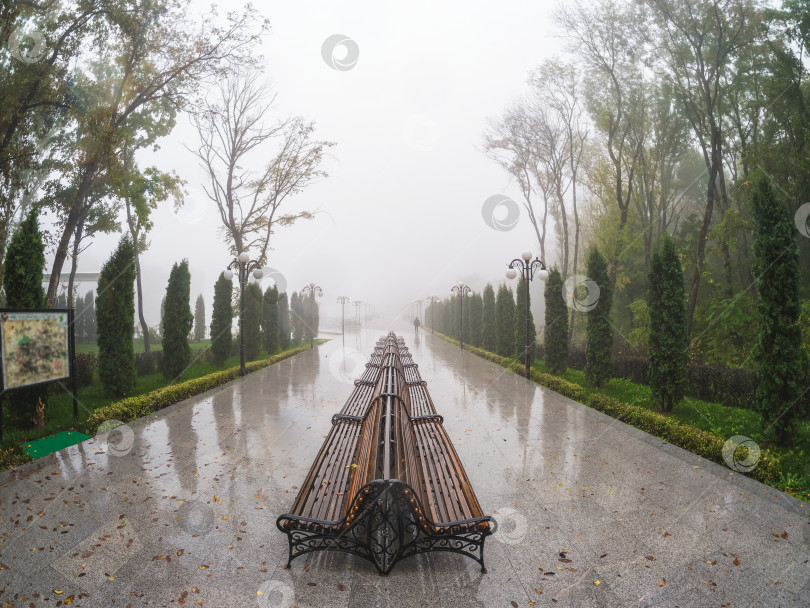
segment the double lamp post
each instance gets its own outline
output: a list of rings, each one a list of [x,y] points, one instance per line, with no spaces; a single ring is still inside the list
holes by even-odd
[[[525,284],[526,302],[526,334],[525,338],[526,342],[524,349],[525,373],[525,378],[530,379],[530,366],[532,345],[534,341],[531,335],[530,322],[531,314],[529,285],[537,270],[537,277],[544,282],[548,277],[548,272],[544,263],[538,257],[531,261],[532,255],[531,251],[526,251],[521,254],[521,258],[515,259],[508,264],[508,268],[506,275],[509,280],[514,279],[520,271]]]
[[[302,288],[301,293],[307,295],[311,298],[310,307],[310,325],[311,345],[311,349],[314,348],[315,320],[314,319],[316,302],[314,300],[314,296],[322,297],[323,293],[320,287],[314,283],[310,283]]]
[[[463,282],[459,282],[458,284],[451,287],[451,293],[457,293],[459,297],[460,319],[460,330],[459,332],[460,346],[463,350],[463,301],[465,296],[472,297],[473,293],[471,288]]]

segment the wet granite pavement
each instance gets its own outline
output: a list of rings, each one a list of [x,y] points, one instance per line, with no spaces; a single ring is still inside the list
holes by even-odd
[[[471,560],[451,553],[420,556],[402,561],[387,578],[378,575],[371,564],[341,553],[327,552],[301,557],[285,571],[287,540],[275,527],[276,516],[288,510],[330,426],[330,416],[341,408],[382,330],[348,334],[343,352],[340,338],[129,425],[103,438],[92,439],[0,475],[0,600],[3,606],[187,606],[284,608],[331,607],[535,606],[608,607],[620,606],[705,607],[810,606],[810,506],[607,417],[429,335],[415,339],[412,331],[402,333],[459,453],[485,513],[499,520],[499,531],[486,542],[487,575]]]

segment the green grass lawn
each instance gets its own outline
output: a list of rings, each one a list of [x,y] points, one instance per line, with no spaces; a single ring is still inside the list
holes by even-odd
[[[30,441],[66,430],[75,430],[87,433],[85,421],[96,409],[119,400],[104,394],[99,383],[98,373],[95,372],[93,385],[78,390],[78,421],[73,420],[73,402],[70,394],[59,389],[57,384],[52,385],[54,392],[48,399],[45,417],[46,422],[45,427],[40,429],[20,430],[7,427],[3,429],[3,443],[18,443]],[[176,382],[180,382],[199,377],[239,365],[239,355],[229,358],[221,368],[201,359],[188,367]],[[137,377],[136,388],[130,396],[140,395],[171,384],[161,373]],[[200,344],[192,344],[193,354],[201,353]],[[256,360],[268,359],[269,355],[262,350]],[[8,421],[6,408],[3,419]],[[3,405],[7,408],[7,399]],[[290,349],[297,347],[291,345]]]
[[[760,414],[752,410],[730,407],[685,396],[682,401],[674,407],[673,412],[665,415],[672,416],[680,421],[725,438],[740,435],[751,437],[762,447],[773,449],[781,456],[783,477],[780,489],[799,495],[806,499],[810,498],[810,421],[806,421],[800,428],[795,446],[791,451],[771,445],[763,432],[765,428]],[[612,379],[599,390],[587,386],[584,372],[569,368],[561,377],[584,388],[590,394],[597,392],[662,414],[660,405],[652,399],[650,387],[634,383],[625,379]],[[532,367],[539,372],[548,373],[544,361],[535,359]]]
[[[75,353],[98,353],[98,347],[96,343],[81,343],[77,342],[75,346]],[[210,340],[205,340],[200,342],[191,342],[190,345],[192,349],[207,349],[210,345]],[[144,344],[143,340],[134,340],[133,342],[135,354],[144,352]],[[150,347],[152,351],[157,351],[162,350],[162,344],[151,343]]]

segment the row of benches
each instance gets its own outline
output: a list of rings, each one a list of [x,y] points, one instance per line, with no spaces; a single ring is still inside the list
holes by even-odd
[[[483,555],[485,538],[494,532],[496,524],[492,518],[484,515],[457,454],[430,397],[426,385],[403,340],[392,332],[379,340],[369,362],[340,412],[332,416],[332,426],[290,511],[277,519],[277,527],[289,537],[288,568],[293,558],[319,550],[335,549],[354,554],[373,563],[381,574],[387,574],[401,558],[433,551],[450,551],[466,555],[480,563],[482,572],[486,572]]]

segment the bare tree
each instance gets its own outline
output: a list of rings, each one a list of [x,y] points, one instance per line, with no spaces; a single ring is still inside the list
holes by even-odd
[[[634,25],[639,18],[637,7],[612,0],[601,0],[585,5],[578,0],[573,3],[559,6],[554,16],[569,43],[568,48],[582,59],[587,69],[587,105],[597,131],[602,135],[606,151],[612,165],[614,186],[612,195],[619,212],[619,236],[609,252],[611,285],[615,287],[620,258],[624,248],[624,232],[634,188],[634,177],[641,148],[641,138],[632,136],[638,128],[641,91],[640,85],[639,56],[633,51],[636,47],[633,37]]]
[[[263,123],[276,97],[268,97],[269,87],[261,80],[259,71],[242,70],[229,74],[218,87],[218,99],[204,101],[202,110],[192,117],[200,138],[199,146],[188,149],[197,156],[208,178],[208,185],[204,187],[205,194],[217,205],[225,237],[234,256],[250,249],[261,265],[266,263],[272,235],[276,227],[292,225],[297,219],[310,219],[314,215],[308,210],[299,210],[293,213],[282,213],[281,208],[287,200],[327,174],[319,168],[326,152],[335,143],[313,139],[314,124],[299,117],[289,117],[268,127]],[[249,168],[254,157],[267,158],[267,146],[278,141],[277,152],[259,172]]]
[[[484,147],[486,154],[516,179],[523,195],[523,205],[527,212],[538,240],[541,260],[545,258],[547,231],[547,222],[552,193],[551,181],[542,167],[537,152],[537,138],[533,130],[532,119],[525,100],[519,100],[506,110],[500,118],[489,120],[488,128],[484,136]],[[534,196],[537,192],[532,181],[539,188],[542,201],[542,209],[536,209]]]
[[[550,108],[557,117],[564,131],[563,155],[566,167],[558,175],[558,189],[559,205],[565,205],[560,194],[568,188],[561,183],[567,180],[570,184],[574,239],[571,274],[576,275],[578,267],[580,236],[580,223],[578,201],[579,172],[582,164],[589,132],[589,126],[583,103],[582,81],[575,66],[555,59],[546,61],[533,72],[529,81],[536,89],[543,104]],[[571,307],[569,327],[569,342],[573,333],[575,308]],[[563,265],[563,278],[567,276],[568,262]],[[568,248],[568,238],[565,242],[566,256]]]

